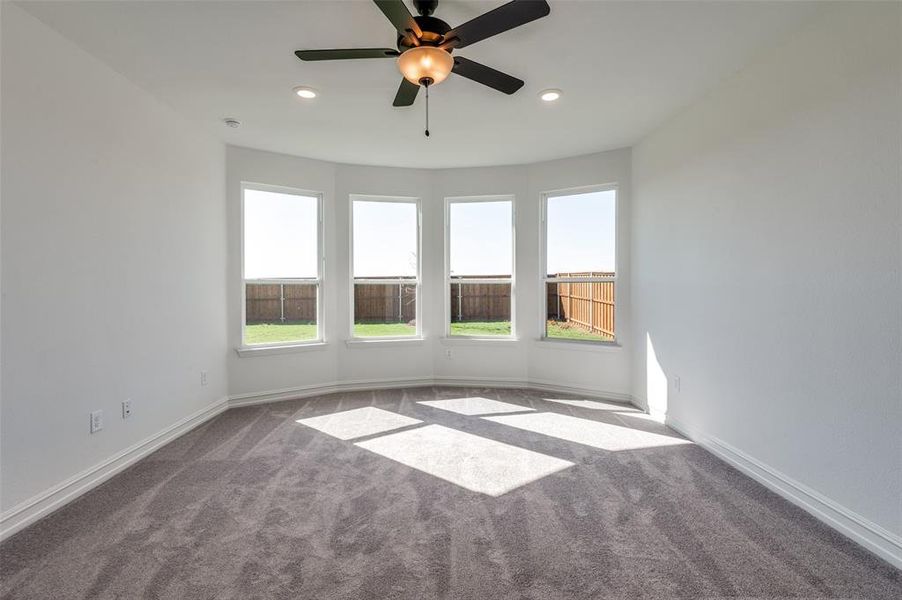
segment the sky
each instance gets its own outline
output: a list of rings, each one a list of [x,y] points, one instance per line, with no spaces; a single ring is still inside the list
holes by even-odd
[[[353,221],[354,277],[417,277],[417,204],[409,202],[358,201],[354,200],[353,205]]]
[[[247,189],[245,193],[245,279],[316,277],[317,198]],[[615,191],[549,197],[547,209],[548,273],[610,272],[614,270]],[[416,277],[417,223],[416,203],[406,202],[354,201],[353,207],[354,277]],[[458,202],[450,204],[450,264],[452,276],[509,276],[512,272],[512,203],[508,201]]]
[[[450,204],[450,274],[457,277],[495,275],[500,276],[511,276],[513,267],[512,254],[512,201],[494,201],[492,202],[458,202]]]
[[[547,273],[613,272],[615,263],[615,190],[573,195],[548,197],[546,218],[547,225]]]
[[[317,215],[318,199],[313,197],[246,189],[244,195],[244,231],[245,279],[317,277]]]

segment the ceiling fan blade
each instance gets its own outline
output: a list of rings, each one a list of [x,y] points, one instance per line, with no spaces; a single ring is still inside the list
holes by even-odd
[[[393,106],[400,107],[411,106],[414,102],[420,88],[419,85],[411,83],[406,79],[402,79],[402,80],[393,102]]]
[[[397,50],[386,48],[357,48],[355,49],[331,49],[309,50],[299,50],[295,52],[296,56],[303,61],[314,61],[335,60],[356,59],[387,58],[396,57],[400,54]]]
[[[477,82],[509,95],[514,93],[524,85],[523,81],[519,79],[492,68],[459,56],[455,56],[452,72],[459,75]]]
[[[444,37],[448,41],[456,38],[455,47],[461,48],[525,24],[548,15],[550,11],[550,7],[546,0],[514,0],[475,18],[449,31]]]
[[[378,7],[393,25],[401,36],[406,36],[410,31],[418,39],[424,34],[405,5],[402,0],[373,0]]]

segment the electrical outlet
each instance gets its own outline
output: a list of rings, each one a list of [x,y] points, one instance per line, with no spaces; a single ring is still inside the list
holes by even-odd
[[[207,386],[208,382],[207,371],[201,371],[200,374],[200,382],[201,386]]]
[[[681,381],[679,376],[673,376],[673,386],[676,392],[679,392],[681,388]]]
[[[445,355],[446,359],[450,359],[449,360],[453,358],[452,350],[450,349],[446,349],[445,351]]]
[[[102,410],[93,411],[90,415],[90,431],[92,434],[97,432],[103,429],[103,414]]]
[[[131,415],[131,400],[129,399],[122,402],[122,418],[125,419],[129,418]]]

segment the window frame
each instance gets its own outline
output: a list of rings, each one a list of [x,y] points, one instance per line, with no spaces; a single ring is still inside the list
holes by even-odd
[[[283,186],[243,181],[240,185],[240,230],[239,235],[241,303],[240,332],[240,352],[250,352],[271,349],[299,348],[323,345],[326,341],[324,333],[324,307],[323,296],[325,267],[324,240],[323,193],[315,191]],[[245,198],[247,190],[316,198],[317,220],[316,232],[317,236],[317,277],[313,278],[279,279],[245,279]],[[246,330],[246,287],[249,282],[258,282],[292,284],[316,284],[316,314],[317,336],[313,339],[272,342],[261,344],[247,344],[245,336]]]
[[[517,331],[516,306],[517,237],[516,224],[516,194],[496,194],[494,195],[462,196],[445,197],[444,202],[444,273],[443,298],[444,310],[443,341],[494,341],[498,342],[518,340]],[[452,204],[461,203],[483,203],[509,201],[511,205],[511,278],[458,278],[452,279],[450,272],[450,250],[451,222],[450,213]],[[510,298],[511,328],[511,335],[499,336],[493,336],[451,335],[451,287],[454,283],[499,284],[510,284],[511,288]]]
[[[349,327],[348,341],[353,343],[362,342],[405,342],[423,340],[422,315],[422,253],[423,249],[422,238],[423,219],[421,198],[417,197],[362,194],[349,194],[348,223],[349,273]],[[416,234],[417,262],[415,285],[415,296],[416,300],[415,313],[416,331],[414,335],[381,336],[371,336],[359,337],[354,334],[355,316],[355,284],[411,284],[411,280],[403,278],[393,279],[382,279],[354,278],[354,201],[415,204],[417,214],[417,230]]]
[[[618,184],[609,183],[561,189],[543,192],[541,196],[540,216],[539,273],[539,285],[541,293],[541,317],[540,326],[541,334],[538,341],[561,344],[576,344],[585,346],[620,347],[620,319],[618,315],[620,288],[617,282],[620,274],[620,192]],[[613,191],[615,195],[614,200],[614,276],[594,276],[555,278],[548,277],[547,268],[547,215],[548,199],[606,191]],[[590,340],[547,337],[548,300],[547,283],[597,283],[600,282],[614,282],[614,340]]]

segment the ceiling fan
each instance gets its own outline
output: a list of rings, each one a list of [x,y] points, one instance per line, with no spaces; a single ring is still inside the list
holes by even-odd
[[[396,58],[403,77],[393,103],[397,107],[413,105],[421,85],[426,89],[427,105],[427,137],[428,133],[428,87],[440,83],[452,72],[507,94],[513,94],[525,84],[522,80],[471,60],[450,54],[455,50],[507,31],[548,15],[551,9],[546,0],[514,0],[454,28],[432,15],[438,6],[438,0],[412,0],[419,16],[412,16],[402,0],[372,0],[397,30],[397,48],[374,48],[299,50],[294,53],[302,61],[313,61],[382,58]]]

